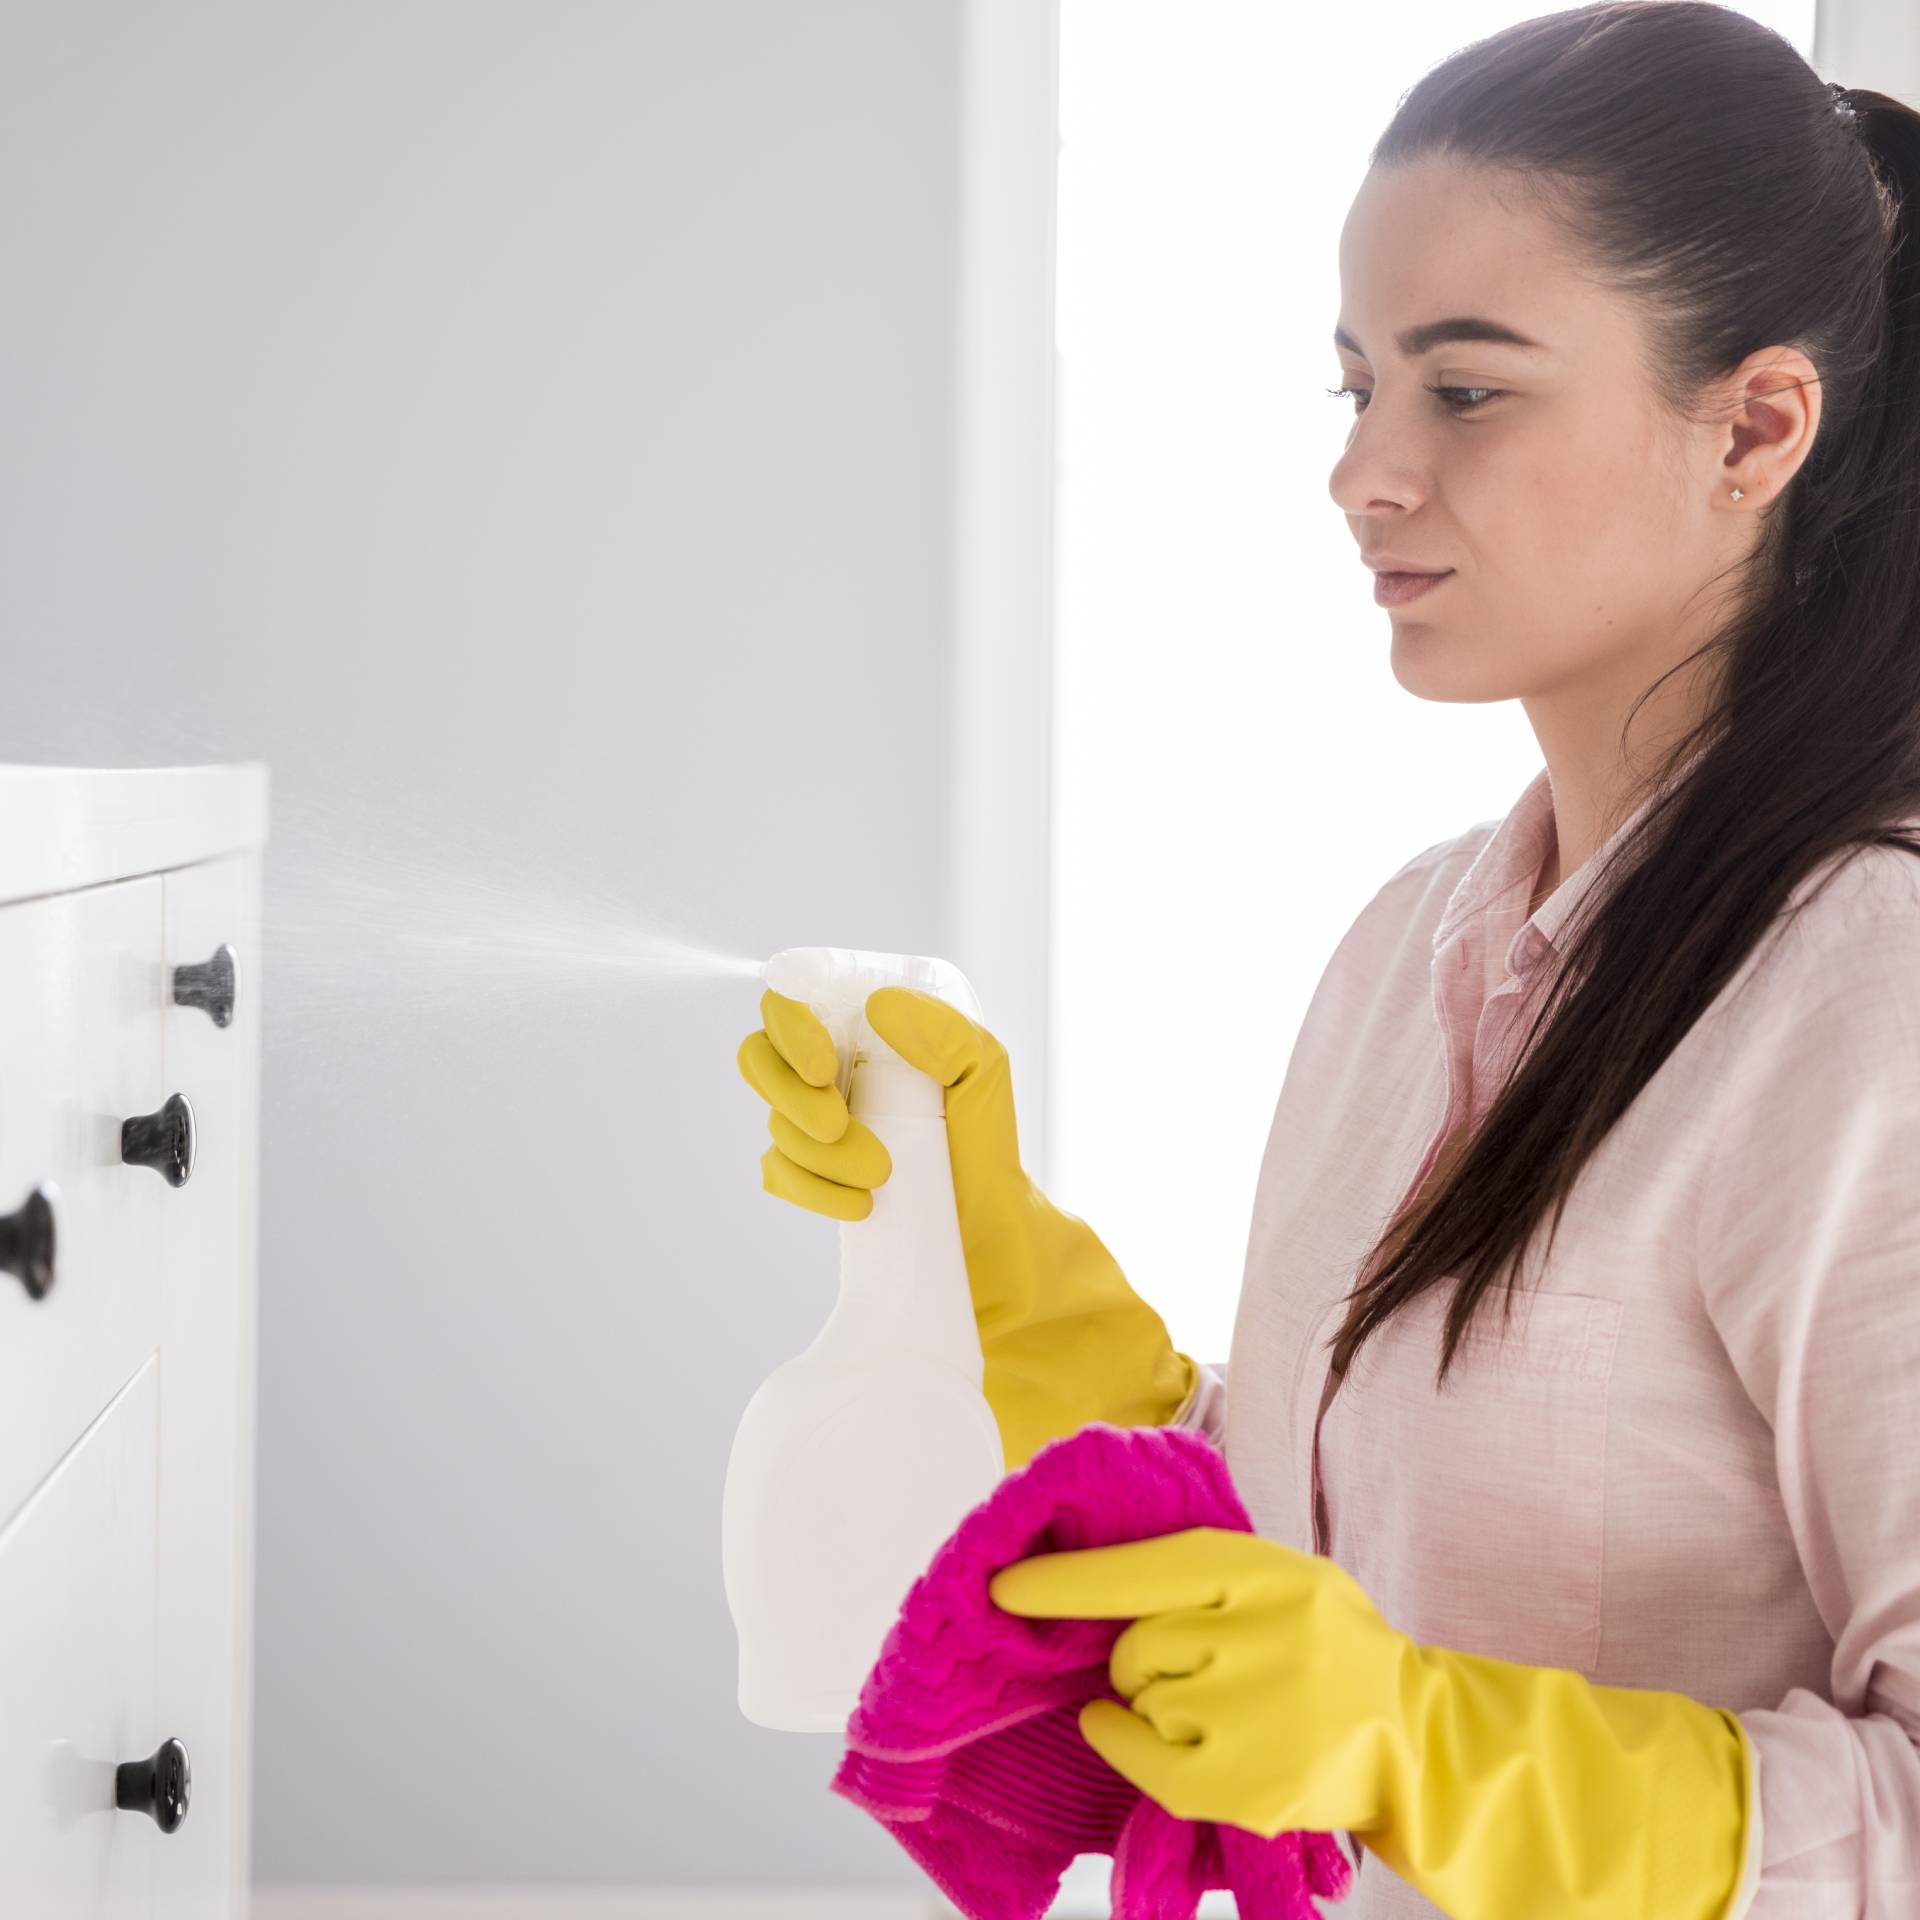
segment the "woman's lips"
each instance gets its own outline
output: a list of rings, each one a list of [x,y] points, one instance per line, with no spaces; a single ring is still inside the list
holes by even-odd
[[[1451,569],[1438,573],[1405,573],[1383,572],[1375,575],[1374,599],[1377,605],[1393,607],[1405,604],[1421,597],[1453,574]]]

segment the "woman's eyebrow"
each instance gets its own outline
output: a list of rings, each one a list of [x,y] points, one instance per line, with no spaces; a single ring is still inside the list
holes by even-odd
[[[1439,345],[1458,341],[1506,344],[1537,351],[1545,351],[1543,345],[1500,323],[1478,317],[1453,317],[1425,323],[1403,331],[1396,338],[1403,357],[1416,358]],[[1337,325],[1333,334],[1335,344],[1366,358],[1358,342],[1343,326]]]

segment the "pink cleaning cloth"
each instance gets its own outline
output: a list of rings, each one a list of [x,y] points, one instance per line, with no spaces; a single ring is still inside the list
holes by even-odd
[[[1169,1814],[1099,1756],[1078,1729],[1078,1709],[1095,1696],[1126,1703],[1109,1679],[1110,1649],[1131,1621],[1028,1618],[1003,1611],[990,1600],[988,1582],[1002,1567],[1037,1554],[1111,1544],[1204,1526],[1253,1531],[1219,1449],[1191,1430],[1094,1423],[1045,1445],[962,1520],[908,1592],[846,1727],[846,1750],[830,1789],[879,1818],[969,1920],[1040,1920],[1075,1855],[1110,1853],[1112,1920],[1193,1920],[1205,1890],[1231,1888],[1242,1920],[1319,1920],[1309,1895],[1340,1899],[1354,1869],[1332,1834],[1306,1832],[1264,1837],[1230,1823],[1188,1822]]]

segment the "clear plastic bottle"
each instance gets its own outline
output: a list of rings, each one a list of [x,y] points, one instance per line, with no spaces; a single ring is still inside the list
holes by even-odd
[[[833,1035],[848,1107],[884,1142],[893,1164],[866,1220],[840,1223],[840,1285],[834,1308],[812,1344],[772,1372],[749,1401],[734,1439],[722,1501],[723,1582],[739,1639],[739,1707],[750,1721],[780,1731],[842,1731],[907,1592],[966,1513],[991,1493],[1005,1472],[1002,1439],[982,1386],[984,1368],[960,1238],[945,1123],[944,1087],[892,1050],[865,1022],[866,996],[883,985],[920,988],[979,1019],[978,999],[960,971],[944,960],[833,948],[793,948],[774,956],[762,970],[767,986],[809,1005]]]

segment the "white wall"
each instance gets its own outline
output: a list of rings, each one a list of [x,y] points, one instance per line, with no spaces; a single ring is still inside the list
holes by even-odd
[[[10,2],[0,16],[0,759],[119,765],[262,756],[276,776],[265,997],[255,1871],[263,1882],[921,1882],[880,1826],[827,1792],[838,1738],[771,1734],[741,1718],[717,1546],[721,1481],[736,1417],[763,1375],[812,1336],[833,1296],[834,1230],[760,1193],[766,1114],[734,1069],[756,988],[491,971],[447,949],[443,974],[396,937],[407,910],[452,933],[476,903],[507,927],[535,894],[615,926],[653,916],[746,955],[804,942],[947,952],[956,13],[947,0],[566,0]]]

